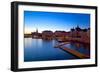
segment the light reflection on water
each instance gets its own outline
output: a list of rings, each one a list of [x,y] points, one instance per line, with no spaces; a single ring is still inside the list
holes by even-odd
[[[33,46],[38,47],[42,47],[42,39],[36,39],[29,38],[25,39],[25,43],[24,41],[25,47],[32,47]],[[34,44],[34,42],[35,42],[35,43]]]
[[[57,42],[54,40],[48,41],[40,39],[25,38],[24,45],[25,43],[24,50],[24,60],[25,62],[32,61],[40,61],[55,60],[65,60],[74,59],[78,59],[76,57],[58,48],[54,48],[54,47]]]

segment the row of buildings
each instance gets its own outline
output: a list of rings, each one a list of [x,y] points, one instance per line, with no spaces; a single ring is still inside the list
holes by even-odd
[[[64,31],[57,31],[53,32],[49,30],[46,30],[41,33],[38,32],[38,28],[36,31],[37,32],[32,32],[31,35],[32,38],[38,38],[36,39],[40,38],[45,40],[49,40],[56,39],[60,41],[73,40],[85,41],[89,43],[90,41],[90,28],[86,29],[82,29],[78,26],[74,28],[73,28],[69,31],[68,32]],[[27,37],[27,36],[26,35],[26,37]]]
[[[57,31],[53,32],[49,30],[46,30],[41,33],[40,32],[39,34],[37,29],[36,32],[32,32],[32,38],[41,38],[45,40],[50,40],[60,38],[64,38],[68,36],[69,34],[69,32],[63,31]]]
[[[76,28],[72,28],[70,32],[70,36],[71,40],[74,40],[82,42],[89,44],[90,44],[90,28],[85,29],[81,29],[78,25]]]

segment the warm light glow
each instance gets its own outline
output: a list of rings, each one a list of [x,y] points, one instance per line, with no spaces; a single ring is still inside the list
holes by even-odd
[[[38,32],[41,33],[43,32],[41,31],[48,30],[55,32],[57,30],[55,29],[49,29],[41,27],[35,28],[37,27],[32,26],[34,27],[25,27],[24,32],[26,34],[30,34],[32,32],[36,32],[37,28],[38,29]],[[57,29],[60,30],[61,30],[61,29]],[[62,31],[63,31],[64,30],[62,30]]]
[[[31,32],[35,32],[35,30],[31,28],[25,28],[24,31],[25,34],[30,34]]]

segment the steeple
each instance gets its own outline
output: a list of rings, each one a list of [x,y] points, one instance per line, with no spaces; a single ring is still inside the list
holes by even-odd
[[[76,28],[79,28],[79,26],[78,24]]]
[[[38,29],[36,29],[36,33],[38,33]]]
[[[81,29],[77,24],[76,31],[80,31]]]

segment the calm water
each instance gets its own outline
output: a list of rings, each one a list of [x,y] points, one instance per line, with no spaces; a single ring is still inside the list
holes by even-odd
[[[78,50],[77,51],[86,55],[90,56],[90,49],[88,48],[86,48],[86,46],[82,44],[76,43],[78,44],[74,43],[69,43],[71,44],[64,45],[64,46],[74,50]],[[88,44],[88,46],[89,46],[89,45]]]
[[[54,46],[58,43],[54,40],[50,41],[46,41],[41,39],[39,39],[25,38],[25,40],[24,45],[25,43],[24,49],[25,47],[24,52],[24,60],[25,62],[32,61],[40,61],[55,60],[64,60],[67,59],[65,60],[74,59],[78,59],[76,57],[58,48],[54,48]]]

